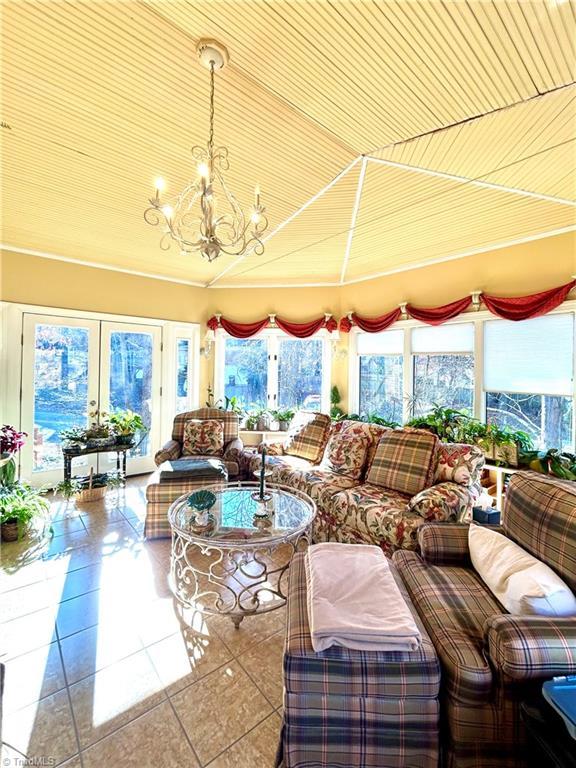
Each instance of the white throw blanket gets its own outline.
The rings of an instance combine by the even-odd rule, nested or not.
[[[317,652],[337,645],[359,650],[402,651],[414,651],[420,646],[421,638],[419,630],[391,572],[387,559],[378,546],[323,543],[309,547],[306,557],[306,565],[308,601],[308,614],[313,648]]]

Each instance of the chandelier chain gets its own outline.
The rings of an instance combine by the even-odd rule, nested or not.
[[[214,62],[210,61],[210,66],[210,123],[208,145],[208,149],[209,163],[211,164],[213,156],[214,130],[214,120],[215,108],[214,104],[215,100],[214,71]]]

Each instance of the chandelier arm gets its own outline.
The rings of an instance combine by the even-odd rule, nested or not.
[[[208,153],[210,172],[212,172],[213,147],[214,141],[214,119],[215,109],[214,105],[215,97],[214,66],[214,62],[210,61],[210,102],[209,125]]]

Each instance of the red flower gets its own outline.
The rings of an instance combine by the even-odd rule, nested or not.
[[[0,453],[14,453],[20,450],[24,444],[27,433],[18,431],[13,427],[9,425],[3,425],[0,431]]]

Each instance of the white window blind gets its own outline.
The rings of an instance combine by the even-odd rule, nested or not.
[[[359,355],[372,354],[386,355],[387,354],[403,354],[403,330],[396,330],[394,331],[386,331],[379,333],[360,333],[358,336],[357,350]]]
[[[417,327],[412,330],[411,349],[413,353],[427,353],[474,352],[474,325],[470,323],[456,323],[438,326]]]
[[[573,391],[574,355],[574,314],[555,314],[518,322],[500,320],[486,321],[484,332],[484,387],[486,391],[571,396]]]

